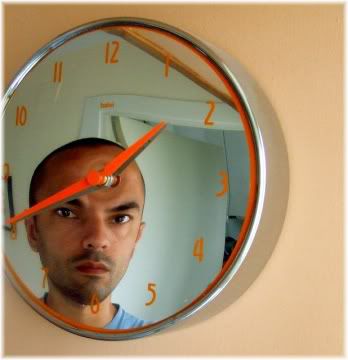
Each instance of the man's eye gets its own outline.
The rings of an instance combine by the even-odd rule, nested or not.
[[[127,223],[130,219],[130,216],[126,215],[121,215],[119,216],[115,216],[114,218],[114,222],[121,224]]]
[[[59,216],[67,218],[76,218],[76,216],[70,209],[66,208],[58,208],[60,209],[56,209],[56,212]]]

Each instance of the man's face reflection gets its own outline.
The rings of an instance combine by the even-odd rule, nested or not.
[[[29,241],[32,248],[39,253],[42,265],[48,269],[48,276],[50,291],[57,291],[67,298],[81,304],[90,304],[92,296],[96,295],[101,303],[112,292],[124,275],[134,251],[136,243],[140,239],[144,225],[141,221],[144,202],[144,190],[140,172],[136,164],[132,163],[123,171],[120,182],[117,187],[98,190],[41,213],[34,218],[27,221],[27,228]],[[54,156],[47,165],[35,200],[39,201],[49,196],[84,177],[90,169],[98,170],[123,150],[112,146],[104,145],[93,148],[79,148],[67,150]]]

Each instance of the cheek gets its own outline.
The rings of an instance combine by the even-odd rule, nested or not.
[[[119,231],[113,231],[113,238],[110,244],[109,255],[115,260],[116,264],[119,263],[125,264],[127,265],[131,258],[134,252],[136,245],[136,241],[138,230],[133,228],[129,229],[123,229]]]
[[[110,232],[112,240],[113,245],[114,243],[121,249],[133,248],[135,245],[139,229],[139,224],[131,223],[111,228]]]
[[[53,226],[38,225],[39,253],[46,257],[48,261],[54,259],[64,259],[68,254],[72,252],[76,244],[73,240],[77,236],[71,230]]]
[[[117,225],[119,226],[114,226],[109,229],[109,231],[110,239],[112,243],[116,243],[121,247],[125,244],[131,242],[132,237],[133,233],[132,228],[129,226],[121,226]]]
[[[81,226],[77,226],[73,221],[67,221],[63,222],[51,217],[46,218],[48,219],[43,219],[38,222],[38,227],[39,233],[47,239],[52,247],[58,246],[59,247],[72,245],[74,242],[71,240],[81,238]]]

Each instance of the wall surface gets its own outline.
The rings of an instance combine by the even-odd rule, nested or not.
[[[9,4],[4,6],[5,86],[16,72],[35,51],[57,35],[85,22],[107,17],[130,16],[150,18],[171,24],[192,33],[225,50],[241,62],[264,90],[278,115],[288,148],[290,168],[290,191],[287,215],[278,243],[269,261],[257,279],[239,299],[219,313],[212,316],[214,303],[183,324],[154,336],[134,341],[107,343],[80,337],[58,328],[30,309],[8,282],[4,280],[5,300],[4,313],[5,354],[38,356],[149,355],[338,355],[343,353],[343,85],[343,5],[237,5],[231,4],[209,5],[92,5],[23,5]]]

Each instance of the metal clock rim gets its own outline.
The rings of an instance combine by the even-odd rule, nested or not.
[[[119,340],[134,339],[153,334],[193,315],[217,296],[231,280],[237,272],[248,253],[253,241],[261,216],[265,194],[266,180],[266,169],[265,152],[260,130],[248,100],[240,84],[231,70],[216,53],[195,37],[175,27],[155,20],[133,17],[117,17],[103,19],[86,23],[72,29],[59,35],[42,47],[27,61],[10,82],[2,100],[2,113],[4,113],[7,104],[26,75],[42,60],[57,48],[69,41],[79,36],[92,31],[99,30],[104,27],[119,26],[139,26],[163,31],[173,34],[186,42],[201,53],[217,66],[228,82],[235,90],[248,115],[248,119],[254,142],[254,148],[256,156],[256,170],[257,190],[253,214],[247,231],[240,249],[234,260],[214,287],[200,300],[194,303],[186,310],[180,311],[164,320],[159,321],[148,329],[131,330],[126,333],[112,333],[108,334],[91,332],[83,329],[76,329],[48,315],[44,309],[39,308],[21,294],[18,285],[7,272],[7,276],[25,301],[45,318],[56,325],[68,331],[85,337],[104,340]]]

